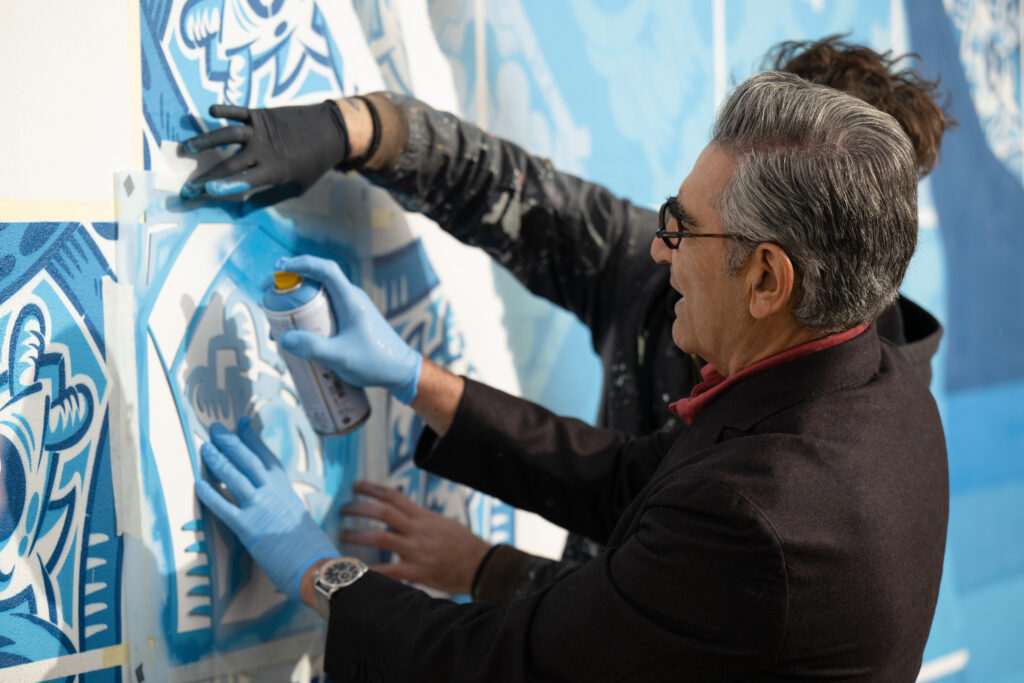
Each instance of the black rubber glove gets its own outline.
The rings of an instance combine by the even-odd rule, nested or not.
[[[342,115],[336,103],[330,100],[320,104],[259,109],[252,109],[231,105],[211,105],[210,116],[238,121],[243,125],[229,125],[186,140],[182,145],[185,152],[195,153],[219,146],[238,144],[242,147],[229,157],[187,182],[179,192],[185,200],[205,195],[225,198],[270,186],[246,198],[243,211],[253,210],[302,194],[331,168],[345,161],[350,150],[347,132]]]

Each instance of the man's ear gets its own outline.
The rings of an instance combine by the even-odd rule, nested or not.
[[[769,243],[760,243],[747,263],[746,279],[749,295],[749,313],[756,319],[765,319],[781,311],[788,310],[793,299],[796,286],[796,274],[792,263],[785,251],[779,246]]]

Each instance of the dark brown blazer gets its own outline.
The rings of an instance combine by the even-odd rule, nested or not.
[[[605,543],[608,551],[554,586],[501,608],[436,600],[373,572],[334,596],[326,649],[326,671],[334,681],[756,681],[915,681],[940,583],[948,508],[948,478],[943,433],[934,401],[905,358],[871,328],[852,340],[755,375],[728,389],[688,426],[638,439],[593,428],[471,381],[447,436],[423,435],[416,457],[421,466],[489,493]]]

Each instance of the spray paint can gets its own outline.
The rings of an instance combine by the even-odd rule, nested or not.
[[[344,383],[333,370],[286,352],[282,352],[297,391],[299,399],[315,430],[322,435],[339,435],[353,431],[364,423],[370,415],[370,409],[364,389]],[[276,340],[285,331],[295,329],[326,337],[335,336],[337,328],[328,296],[320,283],[291,272],[276,272],[274,276],[274,284],[265,292],[262,304],[269,322],[272,334]]]

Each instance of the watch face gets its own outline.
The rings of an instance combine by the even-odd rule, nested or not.
[[[340,586],[344,586],[358,578],[362,572],[362,568],[357,564],[349,560],[341,560],[326,564],[322,569],[320,573],[320,580],[327,585]]]

